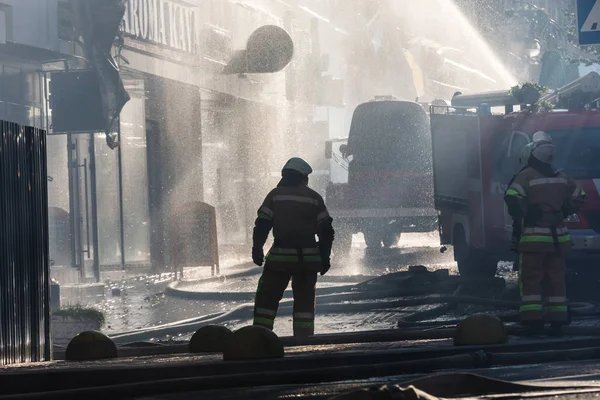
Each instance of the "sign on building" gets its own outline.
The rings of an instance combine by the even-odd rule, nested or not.
[[[191,54],[197,54],[198,50],[196,27],[196,8],[189,6],[177,1],[167,0],[129,0],[122,27],[125,34],[141,40],[164,46]]]
[[[593,45],[600,44],[600,0],[577,0],[577,11],[578,33],[578,41],[580,45]]]

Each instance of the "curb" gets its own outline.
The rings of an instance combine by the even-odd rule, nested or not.
[[[253,266],[243,271],[230,274],[194,280],[192,281],[175,281],[168,284],[165,289],[165,294],[175,297],[186,299],[212,299],[209,297],[203,297],[201,296],[207,293],[188,290],[184,288],[203,283],[220,282],[224,282],[230,279],[242,278],[259,274],[262,270],[262,267],[257,267],[252,264]],[[242,300],[251,298],[255,294],[251,292],[251,297],[249,297],[245,294],[242,296],[235,296],[241,293],[233,293],[229,296],[227,296],[230,293],[223,293],[225,296],[218,296],[214,299],[226,298],[232,300],[242,299]]]
[[[178,281],[168,284],[165,290],[165,294],[175,297],[191,300],[213,300],[218,301],[222,300],[233,301],[254,301],[255,291],[249,292],[230,292],[204,291],[186,290],[185,287],[200,283],[211,282],[203,280],[198,280],[188,284],[182,284]],[[342,278],[338,281],[350,283],[346,285],[330,287],[317,288],[316,293],[318,295],[334,294],[342,292],[349,292],[356,291],[359,279],[350,280]],[[257,268],[242,273],[229,275],[227,278],[238,278],[257,274]],[[283,297],[285,299],[291,299],[293,295],[291,290],[286,290]],[[328,279],[322,279],[326,282],[336,281],[335,276]],[[220,282],[226,280],[226,278],[219,278]],[[263,270],[260,267],[258,270]]]
[[[166,287],[164,292],[174,297],[192,300],[209,300],[220,301],[224,300],[229,301],[244,301],[253,302],[256,294],[255,292],[210,292],[188,291],[178,289],[176,282]],[[317,296],[324,295],[332,295],[342,293],[348,293],[356,291],[356,285],[350,285],[346,286],[342,286],[321,288],[317,288],[316,293]],[[293,299],[293,294],[292,290],[286,290],[282,299]]]
[[[230,274],[188,281],[176,281],[169,283],[165,289],[165,294],[179,298],[193,300],[219,300],[242,301],[254,301],[255,291],[249,292],[210,292],[204,291],[186,290],[186,287],[194,286],[198,284],[216,282],[224,282],[229,279],[233,279],[247,277],[262,273],[263,267],[258,267],[251,263],[241,265],[248,265],[248,269],[243,271]],[[317,294],[332,294],[344,289],[349,289],[353,288],[359,283],[375,278],[376,276],[367,275],[345,276],[327,275],[323,277],[319,277],[319,281],[328,282],[346,282],[350,285],[328,288],[317,289]],[[286,291],[284,298],[292,298],[292,291]]]
[[[177,281],[171,283],[173,284],[178,284],[174,286],[181,286],[182,288],[188,286],[192,286],[201,283],[222,282],[228,279],[232,279],[254,275],[262,271],[262,267],[258,267],[251,263],[241,264],[236,268],[241,268],[246,265],[246,268],[242,271],[229,274],[210,277],[198,279],[187,281]]]

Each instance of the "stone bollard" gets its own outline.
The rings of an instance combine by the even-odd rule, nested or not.
[[[102,333],[97,331],[87,331],[79,334],[72,339],[68,344],[65,357],[67,361],[87,361],[104,359],[117,358],[118,355],[116,346],[110,338]]]
[[[428,273],[429,271],[426,266],[420,265],[411,265],[413,266],[409,266],[408,271],[410,273]]]
[[[227,343],[232,340],[234,333],[226,327],[215,325],[210,325],[199,328],[189,341],[189,351],[192,353],[223,352]]]
[[[497,316],[486,314],[477,314],[468,317],[461,321],[457,326],[454,337],[454,346],[485,345],[502,344],[508,342],[508,336],[507,331],[503,323]]]
[[[228,361],[233,360],[242,360],[265,359],[280,358],[284,357],[284,347],[282,342],[278,336],[269,329],[259,326],[246,326],[234,332],[232,338],[227,343],[223,355],[224,360]]]

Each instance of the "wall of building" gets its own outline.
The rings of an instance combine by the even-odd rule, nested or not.
[[[322,193],[329,179],[329,163],[323,159],[325,138],[346,136],[355,106],[378,95],[392,95],[409,100],[452,96],[453,91],[505,88],[503,72],[494,69],[493,60],[481,56],[480,41],[471,47],[468,25],[454,20],[444,22],[443,15],[428,16],[417,2],[402,10],[392,2],[297,0],[205,1],[130,0],[122,26],[124,44],[117,52],[125,83],[132,97],[121,115],[121,149],[109,150],[101,133],[93,137],[95,148],[99,248],[97,256],[102,266],[144,264],[169,265],[169,214],[183,202],[201,200],[217,207],[222,243],[247,245],[253,218],[262,198],[277,181],[282,164],[291,156],[303,156],[315,166],[314,187]],[[13,6],[15,28],[10,34],[43,53],[34,64],[14,55],[0,43],[0,63],[7,66],[0,70],[11,90],[0,90],[0,113],[14,119],[44,125],[44,93],[34,91],[44,83],[40,75],[34,76],[51,54],[65,57],[82,54],[77,45],[68,42],[68,20],[64,2],[28,0],[0,1],[0,40],[3,4]],[[269,24],[285,28],[296,44],[293,61],[282,71],[274,74],[225,75],[220,72],[236,51],[244,49],[248,38],[257,28]],[[66,136],[49,138],[50,160],[49,166],[51,206],[69,211],[70,205]],[[440,56],[440,51],[451,47],[459,49],[457,54]],[[10,69],[13,61],[21,72]],[[2,98],[14,94],[19,98]]]

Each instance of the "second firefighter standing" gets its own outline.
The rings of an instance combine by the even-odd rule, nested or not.
[[[254,314],[254,324],[272,329],[280,302],[291,279],[294,300],[293,315],[293,324],[294,336],[309,336],[314,334],[315,306],[316,285],[318,274],[324,275],[330,269],[330,257],[334,236],[332,221],[322,197],[316,192],[308,187],[308,178],[313,170],[307,162],[299,158],[291,158],[282,169],[282,178],[277,187],[268,194],[259,210],[254,229],[252,255],[254,263],[260,266],[264,263],[264,271],[259,281],[256,296]],[[265,258],[263,248],[272,228],[275,242]]]
[[[543,332],[544,322],[550,322],[551,334],[560,334],[561,326],[569,324],[566,291],[566,277],[565,254],[572,246],[572,241],[564,221],[569,216],[578,212],[584,203],[585,193],[573,180],[553,167],[555,147],[550,136],[543,132],[537,132],[533,137],[533,142],[525,149],[530,152],[526,165],[513,180],[505,194],[505,201],[510,215],[520,227],[518,235],[513,235],[513,243],[519,255],[519,283],[522,304],[520,308],[521,321],[533,335]]]

